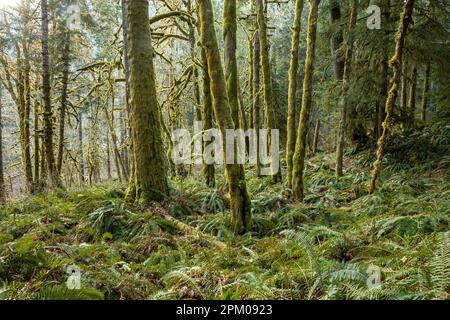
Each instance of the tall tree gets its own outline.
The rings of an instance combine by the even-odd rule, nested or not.
[[[55,161],[53,149],[53,112],[51,102],[50,70],[49,61],[49,52],[48,43],[49,34],[48,25],[49,27],[48,13],[47,0],[41,0],[41,26],[42,66],[42,85],[44,109],[43,112],[43,143],[45,154],[45,160],[47,172],[48,182],[51,187],[60,186],[59,179],[55,166]]]
[[[238,129],[240,121],[239,118],[238,82],[237,62],[236,55],[236,35],[237,31],[236,12],[236,0],[224,0],[223,21],[224,58],[224,71],[225,75],[228,99],[235,128]]]
[[[297,101],[296,98],[298,78],[299,56],[299,45],[300,39],[301,21],[303,9],[303,0],[296,0],[295,5],[295,14],[292,29],[292,41],[290,57],[289,74],[288,99],[288,108],[287,131],[286,157],[287,171],[287,184],[289,188],[292,188],[292,159],[295,151],[296,133],[296,105]]]
[[[381,0],[382,12],[382,24],[384,27],[383,33],[384,35],[381,62],[381,79],[379,100],[377,101],[376,128],[375,132],[377,140],[380,136],[382,131],[382,124],[384,120],[385,116],[385,110],[383,106],[385,101],[389,87],[389,66],[388,62],[389,54],[389,47],[390,25],[390,0]]]
[[[0,80],[9,93],[17,108],[19,121],[18,125],[19,131],[21,155],[21,159],[23,168],[26,188],[27,192],[33,192],[34,187],[31,161],[30,144],[30,111],[31,97],[30,93],[31,89],[30,82],[30,59],[28,49],[30,40],[25,29],[19,33],[20,37],[18,39],[11,31],[9,23],[5,16],[5,21],[7,25],[6,32],[12,42],[16,59],[16,68],[12,68],[13,60],[8,59],[5,51],[0,57],[0,62],[3,66],[4,76]],[[1,49],[6,50],[6,48]]]
[[[333,33],[331,40],[331,49],[333,58],[334,76],[335,80],[342,80],[344,75],[344,64],[345,62],[343,54],[340,53],[340,49],[342,45],[343,41],[342,28],[337,28]],[[340,5],[338,1],[332,0],[330,7],[330,14],[331,22],[334,26],[339,23],[341,19],[341,9]]]
[[[273,101],[273,91],[269,52],[269,44],[267,32],[267,25],[263,0],[256,0],[256,8],[257,22],[259,34],[260,45],[261,63],[263,78],[263,87],[265,111],[265,119],[269,137],[268,140],[270,147],[271,141],[271,130],[276,129],[277,125],[276,113],[275,113]],[[273,178],[275,182],[281,181],[281,172],[279,169],[277,172],[273,172]]]
[[[5,203],[6,194],[4,175],[3,152],[3,143],[2,132],[3,128],[2,115],[2,87],[0,84],[0,205],[1,205]]]
[[[253,37],[254,41],[252,56],[253,54],[253,84],[252,88],[253,92],[252,115],[252,126],[256,133],[255,141],[256,155],[256,175],[258,178],[261,174],[261,168],[259,154],[259,147],[260,149],[259,141],[260,117],[261,96],[260,91],[261,91],[260,80],[260,46],[259,33],[257,29]]]
[[[128,38],[129,46],[128,55],[130,71],[130,98],[133,141],[134,150],[135,176],[133,182],[135,191],[134,200],[142,204],[148,204],[154,200],[160,201],[165,199],[169,193],[165,166],[159,109],[156,94],[156,89],[153,59],[153,50],[151,42],[151,36],[148,13],[148,0],[127,0],[126,4],[128,15]]]
[[[211,81],[210,80],[208,69],[208,64],[204,48],[201,48],[201,54],[203,69],[203,80],[202,87],[203,97],[202,120],[202,130],[205,132],[213,128],[213,109],[211,92],[210,85]],[[215,187],[215,168],[214,164],[209,164],[203,161],[203,168],[202,170],[206,185],[210,187]],[[205,142],[203,147],[206,148],[207,141]]]
[[[354,28],[356,24],[358,5],[358,0],[352,0],[350,17],[348,25],[348,38],[346,47],[345,60],[342,96],[341,100],[342,106],[342,111],[340,120],[339,125],[338,137],[336,151],[336,163],[335,174],[339,177],[343,175],[343,156],[345,140],[345,131],[347,116],[349,105],[349,100],[350,78],[352,60],[353,52],[353,38],[352,33]]]
[[[65,123],[67,107],[68,89],[68,82],[70,67],[70,30],[66,30],[65,32],[63,54],[62,59],[63,69],[62,76],[61,103],[59,113],[59,137],[57,155],[57,161],[56,170],[58,175],[60,176],[62,167],[64,150],[65,132]]]
[[[428,62],[426,67],[425,76],[425,80],[424,85],[422,102],[421,111],[421,121],[426,122],[427,111],[428,107],[430,90],[430,80],[431,68],[431,64],[432,63]]]
[[[314,69],[315,51],[317,30],[318,8],[320,0],[309,0],[310,7],[308,20],[307,43],[307,47],[305,65],[305,72],[303,84],[302,106],[301,111],[296,143],[296,147],[293,159],[293,170],[292,185],[295,199],[302,201],[304,197],[304,188],[303,181],[304,167],[307,143],[307,137],[310,113],[312,102]]]
[[[78,152],[79,172],[79,181],[81,186],[83,186],[85,182],[85,167],[83,151],[83,117],[81,107],[78,112]]]
[[[213,99],[213,105],[215,113],[215,117],[221,131],[224,136],[227,129],[233,129],[235,127],[227,94],[227,87],[224,74],[216,35],[214,25],[214,15],[211,0],[198,0],[199,10],[200,38],[206,54],[208,68],[211,82],[210,86]],[[250,230],[251,224],[251,204],[247,190],[245,178],[242,172],[243,166],[235,163],[233,164],[226,164],[226,177],[228,185],[230,197],[231,222],[236,234],[242,234]],[[224,159],[226,159],[226,142],[224,138]]]
[[[400,20],[396,37],[396,46],[394,55],[390,61],[391,68],[393,69],[393,75],[390,82],[390,89],[386,101],[385,107],[386,113],[386,117],[383,124],[383,132],[378,142],[377,154],[377,158],[374,164],[374,168],[372,171],[372,177],[367,191],[371,194],[375,191],[376,182],[381,169],[382,162],[386,145],[387,145],[387,138],[391,121],[393,109],[398,93],[398,87],[400,83],[402,70],[403,56],[404,46],[408,28],[412,20],[412,17],[415,0],[406,0]]]
[[[410,116],[411,123],[413,124],[415,119],[416,102],[416,98],[417,78],[417,70],[416,66],[413,66],[412,72],[410,89],[408,105]]]
[[[38,188],[40,188],[40,107],[41,107],[39,99],[35,99],[33,107],[34,125],[33,139],[34,141],[34,185]],[[39,80],[37,77],[35,86],[38,87]]]

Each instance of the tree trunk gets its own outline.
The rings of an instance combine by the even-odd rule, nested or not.
[[[211,83],[211,91],[216,120],[224,137],[227,129],[234,129],[235,127],[227,94],[227,87],[223,71],[214,25],[214,18],[211,0],[199,0],[199,21],[201,33],[201,40],[206,54],[207,62]],[[230,197],[231,222],[236,234],[243,234],[250,230],[251,224],[251,203],[247,191],[246,182],[243,173],[243,166],[238,164],[226,164],[226,177],[228,185]],[[226,142],[224,138],[224,159],[226,159]]]
[[[237,62],[236,55],[236,34],[237,30],[236,15],[236,0],[224,0],[223,25],[224,55],[224,68],[228,98],[235,129],[239,129],[240,120],[239,113],[238,82]]]
[[[273,98],[273,92],[271,75],[269,53],[269,45],[267,35],[267,31],[266,18],[264,12],[264,7],[263,0],[256,0],[256,6],[257,20],[260,43],[261,64],[263,77],[263,86],[265,110],[265,115],[266,127],[268,131],[268,145],[271,145],[271,129],[277,129],[277,124],[276,115],[274,111]],[[274,181],[277,182],[281,181],[281,169],[276,172],[272,172]],[[278,168],[282,168],[279,165]]]
[[[38,188],[39,188],[40,182],[40,159],[39,152],[40,148],[39,137],[39,111],[40,105],[38,101],[34,101],[34,155],[34,185]]]
[[[345,61],[343,55],[339,51],[342,45],[343,41],[343,37],[341,29],[337,33],[332,36],[331,41],[331,49],[333,58],[334,76],[335,80],[342,80],[344,75],[344,65]],[[331,24],[336,24],[340,22],[341,16],[341,12],[340,5],[337,1],[333,1],[330,8],[330,12]]]
[[[257,30],[254,35],[253,58],[253,102],[252,109],[253,127],[256,133],[255,141],[256,155],[256,176],[259,177],[261,176],[261,168],[259,154],[259,130],[261,125],[260,116],[261,99],[260,72],[260,42],[259,33]]]
[[[80,108],[78,115],[78,146],[79,166],[79,181],[81,186],[83,186],[85,182],[85,177],[84,179],[85,173],[85,169],[83,151],[83,130],[82,126],[83,126],[81,109]]]
[[[421,120],[426,123],[428,105],[429,101],[430,87],[430,81],[431,67],[431,63],[429,62],[426,67],[424,88],[422,104],[421,111],[422,112],[421,116]]]
[[[202,113],[200,91],[199,78],[199,74],[197,66],[195,62],[197,60],[196,45],[195,27],[191,19],[188,20],[189,36],[190,52],[192,61],[193,69],[192,78],[192,82],[194,94],[195,110],[195,120],[200,122],[202,118]],[[191,12],[191,0],[187,0],[185,3],[187,11]]]
[[[314,155],[317,152],[318,148],[319,135],[321,122],[320,119],[317,119],[314,133],[313,148],[312,152],[313,152]]]
[[[112,180],[111,167],[111,160],[110,145],[109,132],[109,128],[108,128],[105,140],[106,142],[107,163],[107,177],[108,181]],[[119,178],[120,180],[120,168],[117,161],[117,158],[115,157],[116,170],[117,170]]]
[[[406,56],[405,54],[402,67],[401,84],[401,88],[400,105],[401,123],[401,127],[404,128],[406,121],[408,113],[407,108],[407,98],[408,86],[407,65],[407,61]]]
[[[372,171],[372,177],[368,189],[369,194],[372,194],[375,190],[377,178],[380,172],[385,149],[387,142],[387,138],[393,110],[398,93],[398,88],[401,78],[403,58],[403,53],[405,41],[409,25],[412,20],[412,16],[414,4],[414,0],[406,0],[399,24],[399,25],[396,37],[396,45],[394,57],[390,60],[390,64],[393,70],[393,75],[390,82],[390,89],[385,103],[386,117],[383,126],[383,132],[381,137],[378,142],[377,158],[374,164],[374,168]]]
[[[202,48],[201,53],[203,69],[203,82],[202,86],[203,96],[202,121],[202,130],[205,132],[213,127],[213,112],[212,99],[210,87],[210,79],[208,69],[208,64],[204,48]],[[207,185],[212,188],[215,187],[215,168],[213,164],[208,164],[203,161],[203,176]],[[204,150],[206,147],[206,141],[203,146]]]
[[[347,116],[349,105],[349,97],[350,81],[351,67],[353,52],[353,39],[352,35],[351,35],[356,24],[358,5],[358,0],[352,0],[351,11],[350,18],[348,26],[348,35],[347,46],[345,56],[345,61],[343,82],[342,97],[342,112],[340,120],[336,152],[336,164],[335,173],[337,177],[341,177],[343,174],[343,157],[345,141],[345,132]]]
[[[156,94],[156,89],[153,59],[153,49],[151,45],[151,37],[150,26],[148,22],[148,0],[126,0],[128,16],[128,34],[129,48],[128,55],[130,68],[131,117],[132,121],[135,169],[135,177],[134,182],[136,190],[135,200],[142,204],[149,204],[152,200],[161,201],[167,198],[169,192],[165,168],[159,109]]]
[[[295,151],[293,159],[293,172],[292,185],[295,198],[303,202],[304,194],[303,178],[304,170],[304,166],[307,143],[306,139],[308,130],[309,120],[312,101],[313,87],[314,67],[315,49],[317,29],[318,11],[319,0],[310,0],[310,8],[308,21],[307,42],[307,47],[305,65],[305,75],[303,83],[302,106],[300,116],[300,121],[298,131]]]
[[[292,159],[295,151],[296,133],[296,106],[297,102],[296,98],[298,78],[299,56],[299,45],[302,13],[303,9],[303,0],[296,0],[295,7],[295,13],[294,22],[292,28],[292,43],[290,59],[289,76],[288,99],[287,137],[286,151],[287,177],[287,182],[288,188],[292,188]]]
[[[26,188],[29,193],[33,193],[34,189],[30,148],[30,118],[31,102],[30,71],[30,66],[29,57],[27,49],[27,44],[26,41],[23,45],[23,58],[22,56],[20,48],[18,44],[16,46],[18,66],[17,85],[17,93],[18,99],[17,103],[19,119],[19,129],[21,150],[22,162],[24,173]]]
[[[68,87],[68,82],[70,62],[70,31],[66,30],[63,57],[63,72],[62,79],[61,102],[59,118],[59,136],[57,158],[57,163],[56,170],[59,177],[61,174],[64,150],[65,130],[65,122],[67,105]]]
[[[415,121],[416,98],[417,78],[417,68],[414,66],[412,71],[411,82],[409,98],[408,104],[410,116],[411,124],[413,125]]]
[[[6,189],[4,175],[4,171],[3,166],[4,168],[3,159],[3,146],[2,131],[3,127],[2,118],[2,88],[0,84],[0,205],[4,204],[6,200]]]
[[[55,160],[53,150],[53,122],[52,118],[53,114],[51,103],[50,71],[49,62],[48,37],[48,25],[47,0],[41,0],[41,13],[42,23],[41,27],[42,35],[42,84],[44,108],[43,117],[43,144],[44,146],[48,180],[50,187],[56,187],[60,185],[55,166]]]
[[[253,128],[253,109],[254,93],[253,89],[254,81],[253,79],[254,75],[254,56],[253,52],[254,38],[253,40],[254,33],[253,36],[248,36],[248,47],[249,57],[248,61],[249,67],[249,73],[248,77],[249,88],[248,92],[249,100],[249,107],[250,107],[248,115],[248,128]]]
[[[128,134],[131,141],[126,151],[124,150],[126,157],[124,157],[127,166],[126,169],[126,173],[129,177],[129,181],[134,181],[134,177],[132,176],[132,172],[134,172],[133,165],[134,167],[133,154],[132,136],[131,119],[130,97],[129,80],[129,62],[127,53],[129,48],[128,37],[128,17],[126,5],[126,0],[121,0],[122,22],[123,49],[123,61],[124,65],[125,85],[125,100],[128,119]]]
[[[389,84],[388,80],[389,74],[389,66],[388,62],[389,54],[389,49],[390,11],[390,0],[382,0],[383,11],[382,13],[384,29],[385,29],[384,36],[384,43],[382,56],[381,70],[381,74],[382,78],[380,94],[380,100],[377,117],[377,139],[381,136],[382,128],[382,124],[384,121],[386,115],[385,110],[382,106],[382,101],[385,101],[388,91]]]

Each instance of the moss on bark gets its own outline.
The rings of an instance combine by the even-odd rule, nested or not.
[[[387,144],[387,138],[389,131],[393,110],[398,93],[398,88],[401,80],[403,57],[404,46],[408,28],[412,20],[412,17],[415,0],[406,0],[400,20],[396,37],[396,46],[394,55],[390,61],[390,65],[393,70],[393,75],[390,82],[390,89],[385,103],[386,117],[383,123],[383,133],[378,141],[377,156],[372,172],[372,177],[368,187],[368,191],[371,195],[375,191],[376,183],[379,173],[380,173],[385,149]]]
[[[299,49],[301,22],[303,7],[303,0],[296,0],[295,7],[295,14],[292,29],[292,42],[290,58],[289,75],[288,100],[287,138],[286,151],[286,160],[287,170],[286,174],[288,187],[292,189],[292,169],[293,165],[292,160],[295,151],[296,133],[296,96],[298,80],[299,56]]]
[[[132,128],[134,152],[134,179],[129,189],[135,189],[134,200],[145,205],[155,200],[160,201],[165,199],[168,195],[168,188],[164,158],[160,116],[156,94],[156,90],[150,27],[148,20],[148,0],[126,0],[128,16],[128,38],[129,48],[128,55],[130,70],[130,97]]]
[[[213,102],[215,117],[220,129],[224,135],[226,130],[235,128],[227,93],[227,87],[223,71],[219,49],[214,26],[214,17],[211,0],[199,0],[199,19],[202,44],[205,50],[211,83],[210,85]],[[242,234],[249,231],[251,227],[251,203],[248,194],[245,179],[242,174],[243,166],[236,164],[226,164],[226,177],[229,189],[230,199],[231,223],[235,233]],[[224,138],[224,159],[226,159],[226,142]]]
[[[308,21],[307,42],[307,47],[305,65],[305,73],[303,85],[302,106],[296,143],[296,147],[293,159],[293,170],[292,185],[295,199],[302,201],[304,197],[304,189],[303,182],[304,166],[307,143],[306,139],[308,131],[310,113],[312,101],[314,68],[315,48],[317,30],[318,10],[319,0],[310,0],[310,8]]]

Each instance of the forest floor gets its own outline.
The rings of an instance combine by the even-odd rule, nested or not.
[[[366,186],[374,156],[369,151],[345,155],[349,160],[344,178],[336,179],[332,169],[333,154],[321,153],[308,159],[306,171],[306,187],[309,191],[303,204],[289,201],[289,191],[281,184],[271,184],[270,179],[253,179],[251,167],[247,175],[249,191],[253,200],[253,232],[237,238],[229,231],[226,193],[223,176],[218,175],[218,189],[208,189],[199,179],[191,178],[171,182],[173,198],[165,204],[142,209],[124,201],[125,186],[117,183],[95,186],[81,190],[59,191],[19,200],[0,208],[0,298],[7,299],[450,299],[450,126],[444,122],[414,133],[407,133],[391,139],[378,189],[373,195],[367,195]],[[68,265],[78,265],[81,275],[81,290],[67,290]],[[368,286],[376,277],[377,269],[381,272],[380,286]]]

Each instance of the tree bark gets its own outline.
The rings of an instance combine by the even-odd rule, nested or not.
[[[2,88],[0,84],[0,205],[4,204],[6,200],[6,189],[4,176],[3,151],[3,142],[2,131],[3,127],[2,116]]]
[[[384,36],[384,43],[382,56],[381,71],[381,78],[382,76],[380,95],[380,100],[377,117],[377,139],[381,136],[382,128],[382,124],[384,121],[386,115],[385,108],[381,107],[382,103],[385,99],[387,95],[389,87],[389,79],[388,81],[389,73],[389,66],[388,62],[389,54],[389,49],[390,11],[390,0],[382,0],[382,14],[384,29],[385,29]]]
[[[358,0],[352,0],[350,19],[348,25],[348,35],[347,46],[345,56],[345,61],[343,82],[342,97],[342,112],[340,120],[337,144],[336,151],[336,164],[335,173],[337,177],[341,177],[343,174],[343,157],[345,141],[345,132],[347,116],[349,105],[349,96],[350,82],[351,66],[353,54],[353,38],[352,33],[354,28],[356,24],[358,5]]]
[[[257,20],[260,43],[261,64],[263,77],[263,87],[265,111],[265,115],[266,127],[268,131],[268,145],[271,146],[271,130],[277,129],[277,125],[276,114],[274,108],[273,99],[272,76],[271,76],[269,52],[269,45],[267,33],[267,28],[265,12],[263,0],[256,0],[256,6]],[[281,170],[272,173],[274,182],[278,182],[281,181]],[[277,167],[281,168],[281,166]]]
[[[335,80],[342,80],[344,75],[344,65],[345,61],[343,55],[338,52],[341,47],[343,42],[343,38],[342,31],[340,30],[331,37],[331,49],[333,58],[334,76]],[[337,1],[333,1],[330,8],[330,12],[331,24],[335,24],[339,22],[341,18],[341,10],[340,5]]]
[[[85,169],[83,151],[83,120],[81,108],[78,113],[78,146],[79,166],[79,181],[81,186],[83,186],[85,182]]]
[[[292,42],[290,59],[289,76],[288,99],[287,137],[286,154],[287,173],[286,171],[288,189],[292,187],[292,169],[293,165],[292,160],[295,151],[296,133],[296,106],[297,102],[296,98],[298,79],[299,57],[299,45],[302,13],[303,9],[303,0],[296,0],[295,5],[295,14],[292,29]]]
[[[53,150],[53,122],[52,118],[53,114],[51,103],[50,70],[49,61],[48,38],[49,35],[48,30],[48,15],[47,0],[41,0],[41,14],[42,22],[41,26],[42,36],[42,84],[44,108],[43,117],[43,141],[48,181],[50,187],[56,187],[60,186],[59,180],[55,166],[55,160]]]
[[[126,0],[128,16],[128,34],[129,48],[128,55],[130,66],[130,81],[131,112],[135,168],[135,177],[134,181],[136,192],[134,199],[138,202],[145,205],[150,204],[153,200],[160,201],[165,200],[169,193],[164,160],[163,145],[159,109],[156,94],[156,89],[153,59],[153,49],[151,45],[151,37],[150,26],[148,22],[148,0]]]
[[[411,79],[411,83],[409,97],[408,105],[409,109],[411,124],[413,125],[415,121],[416,101],[417,78],[417,69],[414,65],[413,67]]]
[[[314,155],[317,152],[318,148],[319,135],[321,122],[320,119],[317,119],[315,127],[313,143],[313,149],[312,151]]]
[[[70,62],[70,32],[68,29],[65,34],[65,39],[63,55],[63,69],[62,80],[61,101],[59,119],[59,136],[57,158],[57,163],[56,170],[59,177],[61,174],[64,150],[65,130],[65,122],[67,105],[68,87],[68,82]]]
[[[304,196],[303,175],[307,143],[306,139],[307,135],[311,106],[312,102],[314,70],[315,48],[316,41],[319,0],[310,0],[310,6],[308,22],[307,41],[307,47],[305,65],[305,75],[303,83],[302,106],[300,116],[300,120],[297,137],[295,153],[293,159],[293,173],[292,184],[294,196],[298,200],[303,201]]]
[[[427,112],[429,100],[430,88],[430,80],[431,68],[431,64],[432,63],[428,62],[426,67],[424,88],[422,104],[421,111],[421,120],[426,123],[427,116]]]
[[[398,93],[398,88],[401,78],[404,46],[408,28],[412,20],[413,9],[414,5],[414,0],[406,0],[404,6],[399,25],[396,37],[396,44],[395,53],[390,62],[390,64],[393,70],[393,75],[390,82],[390,89],[385,103],[386,117],[383,126],[383,132],[381,137],[378,142],[377,154],[377,158],[374,164],[374,168],[372,171],[372,177],[368,189],[369,194],[372,194],[375,190],[377,178],[380,172],[385,149],[387,142],[387,138],[393,110]]]
[[[199,19],[201,34],[201,39],[206,55],[211,84],[211,91],[216,120],[224,137],[227,129],[234,129],[235,127],[227,94],[227,87],[223,71],[219,49],[214,26],[214,17],[211,0],[199,0]],[[226,164],[226,177],[228,185],[230,197],[231,223],[235,233],[240,234],[248,232],[251,226],[251,203],[247,191],[246,182],[242,175],[243,166],[236,164]],[[226,142],[224,138],[224,159],[226,159]]]
[[[256,155],[256,176],[259,177],[261,176],[261,168],[259,154],[259,131],[261,124],[260,115],[261,99],[260,62],[260,43],[259,32],[255,31],[254,37],[253,56],[253,94],[252,117],[253,121],[252,125],[256,133],[255,141]]]
[[[205,132],[213,127],[213,112],[212,99],[210,87],[210,79],[208,69],[208,64],[204,48],[201,49],[201,54],[203,69],[203,82],[202,87],[203,97],[202,120],[202,130]],[[215,166],[212,164],[208,164],[205,162],[203,162],[203,176],[205,180],[206,185],[212,188],[215,187]],[[206,141],[203,146],[204,150],[206,147]]]

